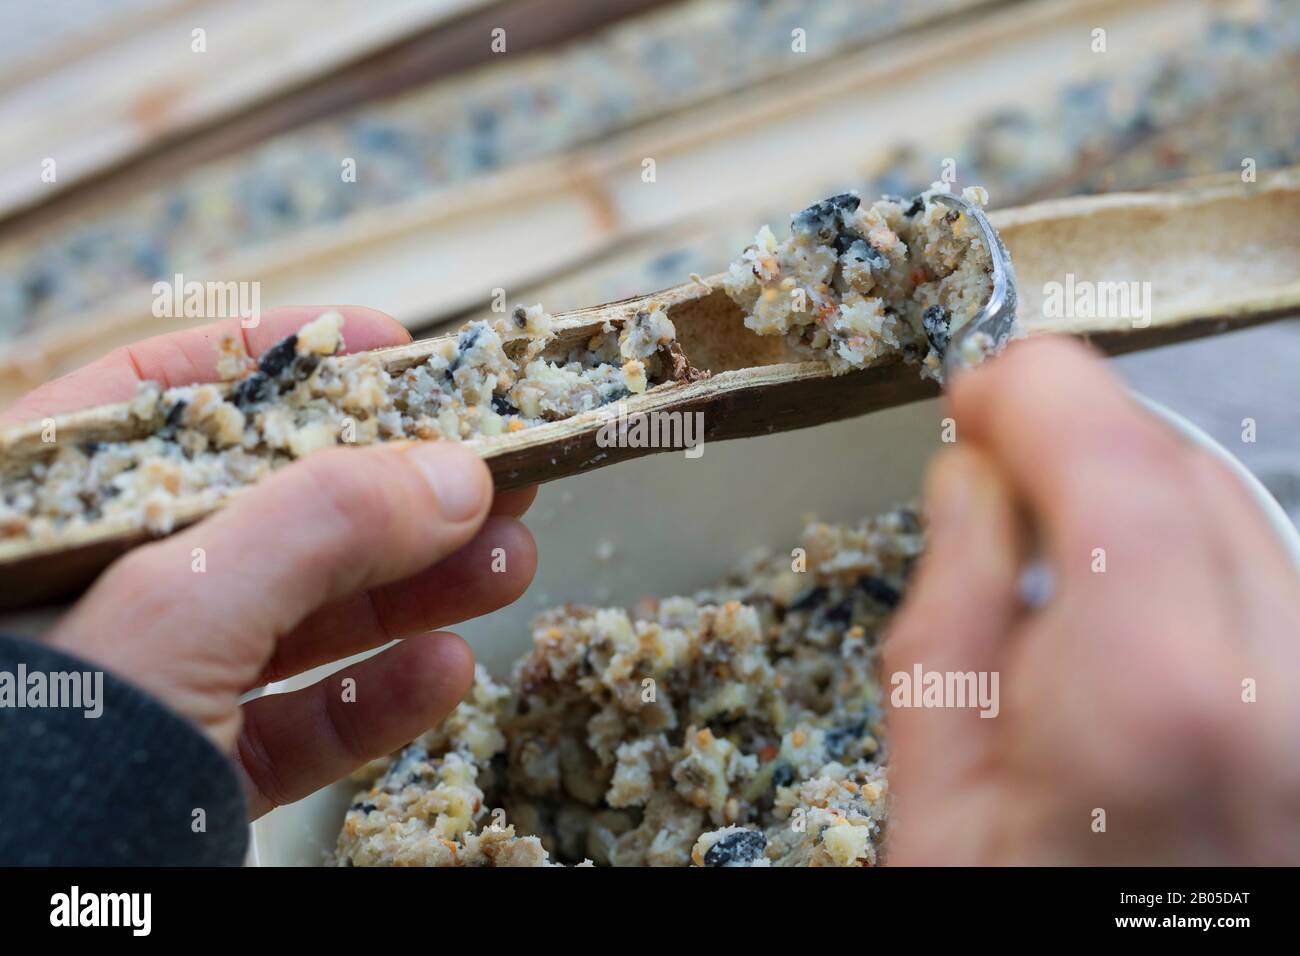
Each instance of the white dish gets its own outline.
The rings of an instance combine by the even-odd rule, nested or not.
[[[793,547],[809,513],[830,521],[852,521],[918,496],[925,464],[940,444],[942,405],[934,400],[812,429],[707,446],[698,460],[669,452],[544,486],[527,520],[539,544],[539,574],[527,594],[512,606],[457,628],[496,677],[507,677],[511,663],[530,646],[529,619],[538,611],[565,601],[629,606],[642,596],[690,593],[718,578],[746,550],[756,546]],[[344,781],[269,814],[253,824],[250,863],[265,865],[320,865],[333,846],[356,785]],[[1191,441],[1221,458],[1245,485],[1300,567],[1300,535],[1259,481],[1222,447],[1182,417],[1149,401],[1145,404]],[[333,665],[268,688],[268,692],[298,689],[342,665]]]

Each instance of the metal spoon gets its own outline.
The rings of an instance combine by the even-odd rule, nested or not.
[[[1015,324],[1017,301],[1017,289],[1015,273],[1006,247],[981,208],[958,196],[947,194],[933,195],[933,200],[963,213],[977,224],[990,254],[993,272],[993,289],[988,301],[972,319],[960,327],[951,337],[944,358],[945,379],[959,370],[972,364],[969,357],[972,351],[966,347],[975,335],[986,335],[994,348],[1000,348],[1010,336]]]

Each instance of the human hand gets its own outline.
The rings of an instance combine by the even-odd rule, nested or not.
[[[929,541],[912,590],[885,642],[884,684],[897,672],[998,672],[1000,713],[986,720],[973,709],[892,708],[890,782],[895,805],[887,859],[896,864],[1123,864],[1296,863],[1300,858],[1300,582],[1293,564],[1240,482],[1211,454],[1189,445],[1135,403],[1101,362],[1070,341],[1019,342],[987,366],[955,378],[950,398],[959,444],[937,457],[928,479]],[[1055,571],[1055,593],[1046,606],[1030,611],[1018,599],[1017,581],[1032,536]]]
[[[113,563],[47,636],[51,644],[124,677],[194,723],[239,764],[252,818],[304,796],[416,737],[454,709],[473,682],[473,655],[459,636],[427,632],[495,610],[520,596],[535,572],[536,552],[530,533],[517,519],[532,502],[533,488],[493,497],[492,479],[483,460],[450,441],[325,450],[311,455],[235,496],[224,510],[170,537],[138,548]],[[216,380],[217,340],[240,327],[237,320],[167,335],[125,348],[30,393],[0,419],[16,421],[129,398],[142,378],[173,385]],[[410,335],[395,320],[370,310],[344,306],[346,342],[353,351],[409,342]],[[297,692],[264,696],[240,707],[240,697],[253,688],[383,645],[397,637],[404,641]],[[297,308],[268,312],[256,328],[244,330],[248,354],[255,356],[327,309]],[[207,556],[205,574],[192,569],[192,550],[201,547]],[[507,554],[504,573],[490,571],[497,547]],[[355,702],[344,702],[342,679],[355,679]]]

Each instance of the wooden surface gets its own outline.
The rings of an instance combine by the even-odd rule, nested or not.
[[[111,44],[86,43],[76,54],[54,59],[43,70],[28,69],[0,79],[0,217],[44,200],[78,181],[124,162],[158,144],[245,107],[290,86],[301,84],[418,30],[488,5],[496,0],[387,0],[370,6],[360,18],[353,0],[193,0],[161,9]],[[44,157],[57,159],[58,180],[44,183],[39,174]],[[194,29],[206,30],[206,52],[194,52],[191,37]]]
[[[412,88],[426,85],[483,64],[492,56],[488,41],[494,28],[506,29],[512,54],[524,55],[552,46],[618,19],[658,6],[668,0],[602,0],[599,6],[575,0],[458,0],[454,3],[422,1],[432,15],[441,6],[447,15],[394,21],[391,33],[380,23],[349,36],[350,44],[318,62],[318,70],[328,76],[265,75],[255,97],[250,93],[237,111],[214,114],[208,121],[146,129],[131,150],[79,171],[78,175],[32,196],[29,204],[0,209],[5,229],[36,228],[53,218],[85,216],[87,203],[97,208],[132,195],[146,193],[194,169],[311,122]]]

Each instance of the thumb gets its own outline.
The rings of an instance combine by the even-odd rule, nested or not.
[[[903,786],[912,767],[926,767],[929,774],[941,765],[933,759],[936,753],[960,755],[941,763],[946,772],[961,774],[963,760],[976,758],[996,719],[981,718],[980,713],[995,713],[999,705],[995,696],[989,707],[968,698],[964,703],[945,699],[942,707],[914,706],[921,689],[914,687],[918,666],[923,674],[974,674],[992,692],[1000,645],[1012,627],[1019,610],[1017,586],[1021,548],[1012,492],[988,458],[973,448],[959,447],[943,452],[932,464],[927,482],[928,539],[915,581],[884,644],[884,688],[893,708],[890,715],[892,745],[891,772]]]
[[[201,725],[227,750],[238,729],[238,699],[270,659],[277,640],[316,608],[354,592],[411,576],[469,543],[486,518],[492,497],[491,475],[481,458],[449,441],[379,447],[334,449],[313,454],[235,497],[228,507],[180,534],[136,550],[112,565],[49,637],[52,643],[122,674]]]
[[[965,445],[943,451],[931,465],[926,484],[927,542],[909,598],[892,633],[889,645],[895,655],[926,660],[936,667],[986,667],[1019,610],[1018,583],[1022,553],[1020,529],[1012,489],[985,453]]]

